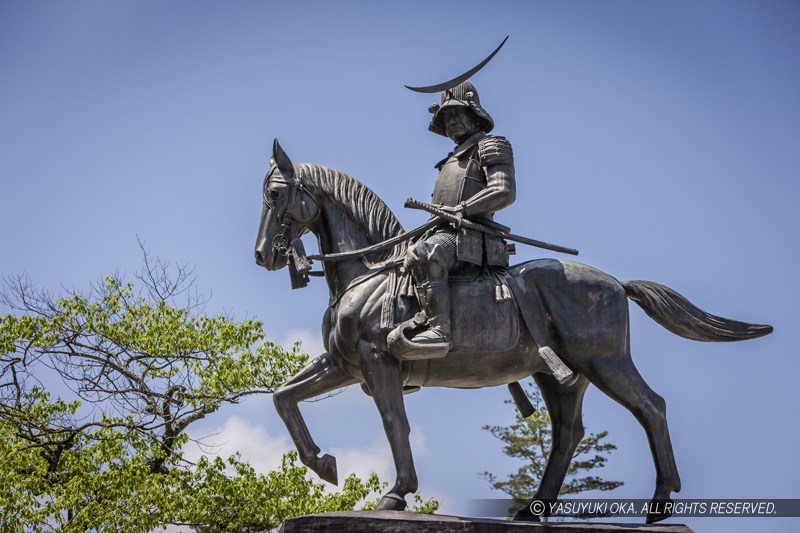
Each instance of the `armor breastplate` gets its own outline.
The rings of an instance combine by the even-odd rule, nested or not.
[[[467,199],[486,187],[486,180],[477,158],[477,145],[458,156],[454,155],[449,157],[444,163],[437,178],[432,196],[432,203],[447,206],[455,206]]]

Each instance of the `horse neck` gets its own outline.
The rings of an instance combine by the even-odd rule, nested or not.
[[[299,170],[315,197],[321,213],[309,229],[317,236],[320,253],[329,254],[353,251],[375,244],[403,232],[402,227],[388,208],[372,191],[351,177],[337,171],[311,165],[299,165]],[[332,296],[338,295],[355,278],[369,271],[370,267],[362,258],[348,261],[330,262],[324,265],[326,279]],[[393,250],[386,250],[381,257],[387,258]],[[395,253],[402,253],[402,249],[398,248]]]
[[[350,251],[366,247],[371,244],[355,224],[335,208],[327,205],[322,208],[320,216],[311,228],[317,239],[320,252],[325,255]],[[352,280],[368,271],[369,267],[360,259],[324,263],[325,276],[332,297],[340,293]]]

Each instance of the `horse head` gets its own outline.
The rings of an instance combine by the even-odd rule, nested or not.
[[[270,167],[265,177],[263,187],[263,203],[262,214],[255,247],[255,259],[257,264],[273,271],[286,267],[292,242],[306,233],[319,212],[319,205],[297,177],[294,166],[276,138],[274,141]]]

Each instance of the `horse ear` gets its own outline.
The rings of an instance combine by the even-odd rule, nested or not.
[[[280,145],[276,136],[273,145],[273,159],[278,167],[282,172],[288,173],[294,171],[293,165],[289,158],[284,151]]]

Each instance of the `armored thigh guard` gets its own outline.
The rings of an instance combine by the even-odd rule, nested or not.
[[[432,279],[441,279],[446,278],[448,273],[453,267],[457,261],[457,238],[455,229],[447,227],[438,230],[431,234],[425,236],[410,247],[406,257],[406,266],[418,282],[426,281]]]

